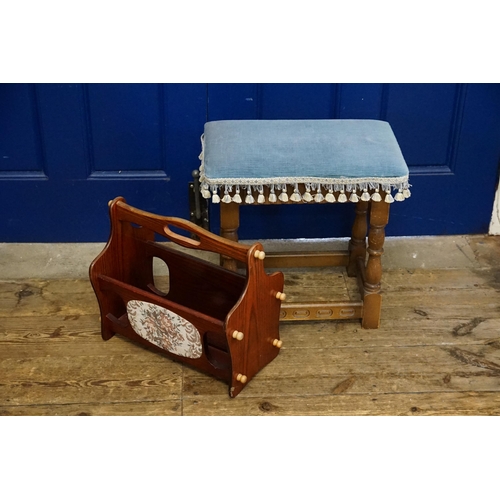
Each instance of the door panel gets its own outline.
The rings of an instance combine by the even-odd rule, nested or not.
[[[385,104],[381,109],[381,119],[388,121],[398,135],[398,141],[404,153],[406,161],[413,168],[418,167],[449,166],[450,160],[449,155],[453,150],[454,143],[450,143],[460,130],[460,120],[463,114],[463,90],[464,85],[444,84],[406,84],[404,85],[385,85]]]
[[[45,176],[43,160],[42,141],[40,132],[37,99],[34,85],[24,85],[20,86],[10,85],[4,85],[4,91],[0,93],[0,171],[4,177],[12,178],[18,176],[29,175],[41,177]]]
[[[120,172],[156,172],[165,177],[166,160],[163,146],[165,135],[163,124],[165,104],[161,86],[152,84],[147,85],[96,84],[85,85],[84,100],[86,114],[86,123],[90,141],[91,165],[92,174],[111,172],[119,175]]]

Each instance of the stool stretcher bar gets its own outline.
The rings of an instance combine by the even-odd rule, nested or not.
[[[295,268],[306,267],[344,267],[348,265],[349,259],[349,255],[347,251],[338,251],[334,252],[267,252],[264,262],[264,268],[269,269]]]
[[[332,301],[332,302],[300,303],[282,303],[281,310],[280,321],[305,321],[318,320],[323,321],[327,320],[352,319],[361,319],[363,316],[363,301]]]

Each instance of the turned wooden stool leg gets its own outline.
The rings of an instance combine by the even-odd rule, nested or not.
[[[236,203],[220,203],[220,235],[229,240],[237,242],[238,240],[239,216],[239,205]],[[237,267],[236,261],[228,257],[221,255],[221,266],[227,269],[235,271]]]
[[[366,258],[366,246],[367,224],[367,213],[369,202],[367,201],[357,201],[355,211],[356,214],[354,223],[352,229],[352,235],[349,244],[349,261],[347,269],[348,276],[352,277],[357,275],[357,261],[360,257],[365,264]]]
[[[366,266],[364,284],[363,313],[362,324],[363,328],[372,329],[378,328],[380,324],[381,304],[382,298],[380,294],[382,272],[381,257],[383,253],[383,246],[385,238],[385,226],[387,225],[389,216],[389,204],[382,201],[380,202],[372,202],[370,210],[370,225],[368,237],[368,260]]]

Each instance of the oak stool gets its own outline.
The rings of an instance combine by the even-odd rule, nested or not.
[[[381,259],[390,204],[410,197],[408,167],[389,123],[378,120],[225,120],[206,123],[202,137],[200,179],[202,195],[214,203],[220,203],[220,217],[221,237],[238,242],[239,206],[257,204],[354,203],[356,207],[350,242],[347,251],[331,253],[292,253],[266,256],[266,267],[347,266],[348,276],[357,276],[362,300],[305,304],[281,304],[281,320],[319,320],[360,318],[363,328],[379,328],[381,305]],[[228,257],[222,257],[222,266],[234,270],[237,262]]]

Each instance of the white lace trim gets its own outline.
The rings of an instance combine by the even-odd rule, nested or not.
[[[316,177],[280,177],[258,178],[214,178],[208,179],[205,174],[204,163],[204,135],[201,136],[202,151],[199,157],[201,161],[200,172],[201,191],[204,198],[212,198],[212,203],[243,203],[239,191],[246,191],[245,204],[255,204],[255,199],[252,194],[252,190],[258,192],[257,203],[265,203],[264,186],[268,187],[270,191],[267,201],[271,203],[292,201],[297,202],[308,202],[312,201],[320,203],[325,201],[331,203],[338,202],[379,201],[390,203],[397,201],[403,201],[411,196],[409,188],[408,176],[396,177],[367,177],[361,178],[339,177],[324,178]],[[298,188],[299,183],[305,185],[306,191],[301,195]],[[293,194],[288,198],[288,190],[293,190]],[[311,193],[311,189],[317,193],[314,197]],[[380,191],[386,192],[383,199]],[[397,191],[393,198],[392,189]],[[222,200],[217,192],[223,193]],[[232,197],[231,194],[234,189],[236,194]],[[275,190],[282,192],[277,196]],[[351,194],[348,199],[346,192]],[[337,199],[333,193],[338,193]],[[326,197],[322,194],[326,191]]]

